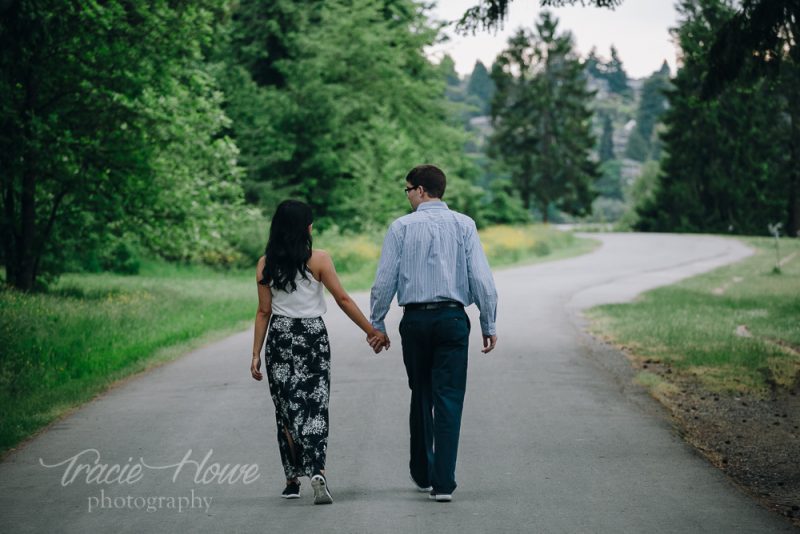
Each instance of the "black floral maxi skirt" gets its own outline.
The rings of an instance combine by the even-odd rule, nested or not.
[[[328,413],[330,386],[330,350],[326,327],[321,317],[297,319],[273,314],[265,349],[266,370],[271,396],[275,406],[278,444],[285,473],[287,479],[303,476],[313,476],[325,468],[329,418]],[[292,440],[295,447],[291,447],[288,434]]]

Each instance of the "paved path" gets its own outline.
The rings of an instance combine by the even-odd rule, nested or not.
[[[329,480],[336,503],[331,506],[312,506],[308,481],[303,480],[303,498],[290,502],[278,498],[283,482],[275,436],[274,417],[266,382],[253,382],[248,373],[252,335],[249,330],[203,348],[117,387],[58,423],[0,464],[0,532],[107,532],[332,532],[353,533],[412,532],[649,533],[758,533],[794,531],[790,525],[752,502],[677,437],[657,406],[638,389],[620,382],[597,361],[609,355],[579,331],[579,310],[597,303],[629,299],[642,291],[746,257],[750,251],[734,240],[698,236],[597,234],[604,246],[580,258],[496,272],[500,296],[498,349],[486,357],[478,352],[479,332],[474,330],[457,477],[460,485],[451,504],[438,504],[410,489],[407,474],[407,388],[396,327],[402,312],[394,307],[387,321],[394,345],[390,352],[374,357],[355,328],[333,304],[325,318],[332,337],[333,364]],[[91,451],[79,456],[74,466],[42,467],[65,461],[87,449],[96,449],[105,464],[164,466],[179,463],[191,449],[183,469],[142,469],[140,480],[127,484],[88,483],[85,470],[64,486],[61,479],[75,472],[79,463],[94,463]],[[198,464],[213,450],[202,472],[213,479],[213,463],[257,465],[258,479],[248,484],[193,481]],[[367,294],[356,298],[366,308]]]

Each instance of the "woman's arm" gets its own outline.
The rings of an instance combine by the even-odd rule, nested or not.
[[[258,263],[256,275],[258,296],[259,303],[255,319],[253,351],[251,365],[251,374],[253,378],[260,381],[264,377],[260,371],[261,362],[260,353],[264,343],[270,318],[272,313],[271,300],[271,294],[269,286],[258,283],[261,280],[265,262],[265,257],[262,256]]]
[[[366,333],[373,349],[383,346],[388,348],[390,343],[387,335],[374,328],[342,286],[337,274],[331,257],[327,252],[315,250],[313,258],[319,273],[320,280],[332,295],[337,304],[352,321]]]

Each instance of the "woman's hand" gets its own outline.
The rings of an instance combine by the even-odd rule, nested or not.
[[[260,356],[254,355],[252,359],[250,371],[253,378],[258,381],[262,381],[263,377],[262,373],[260,372],[261,362]]]

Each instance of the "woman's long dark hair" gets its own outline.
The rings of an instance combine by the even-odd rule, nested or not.
[[[312,239],[308,227],[313,221],[311,208],[305,203],[294,200],[284,200],[277,208],[272,220],[268,241],[265,251],[266,260],[263,272],[262,284],[271,284],[274,288],[287,291],[290,285],[293,292],[297,287],[295,280],[299,272],[306,280],[308,271],[307,262],[311,256],[312,250]]]

